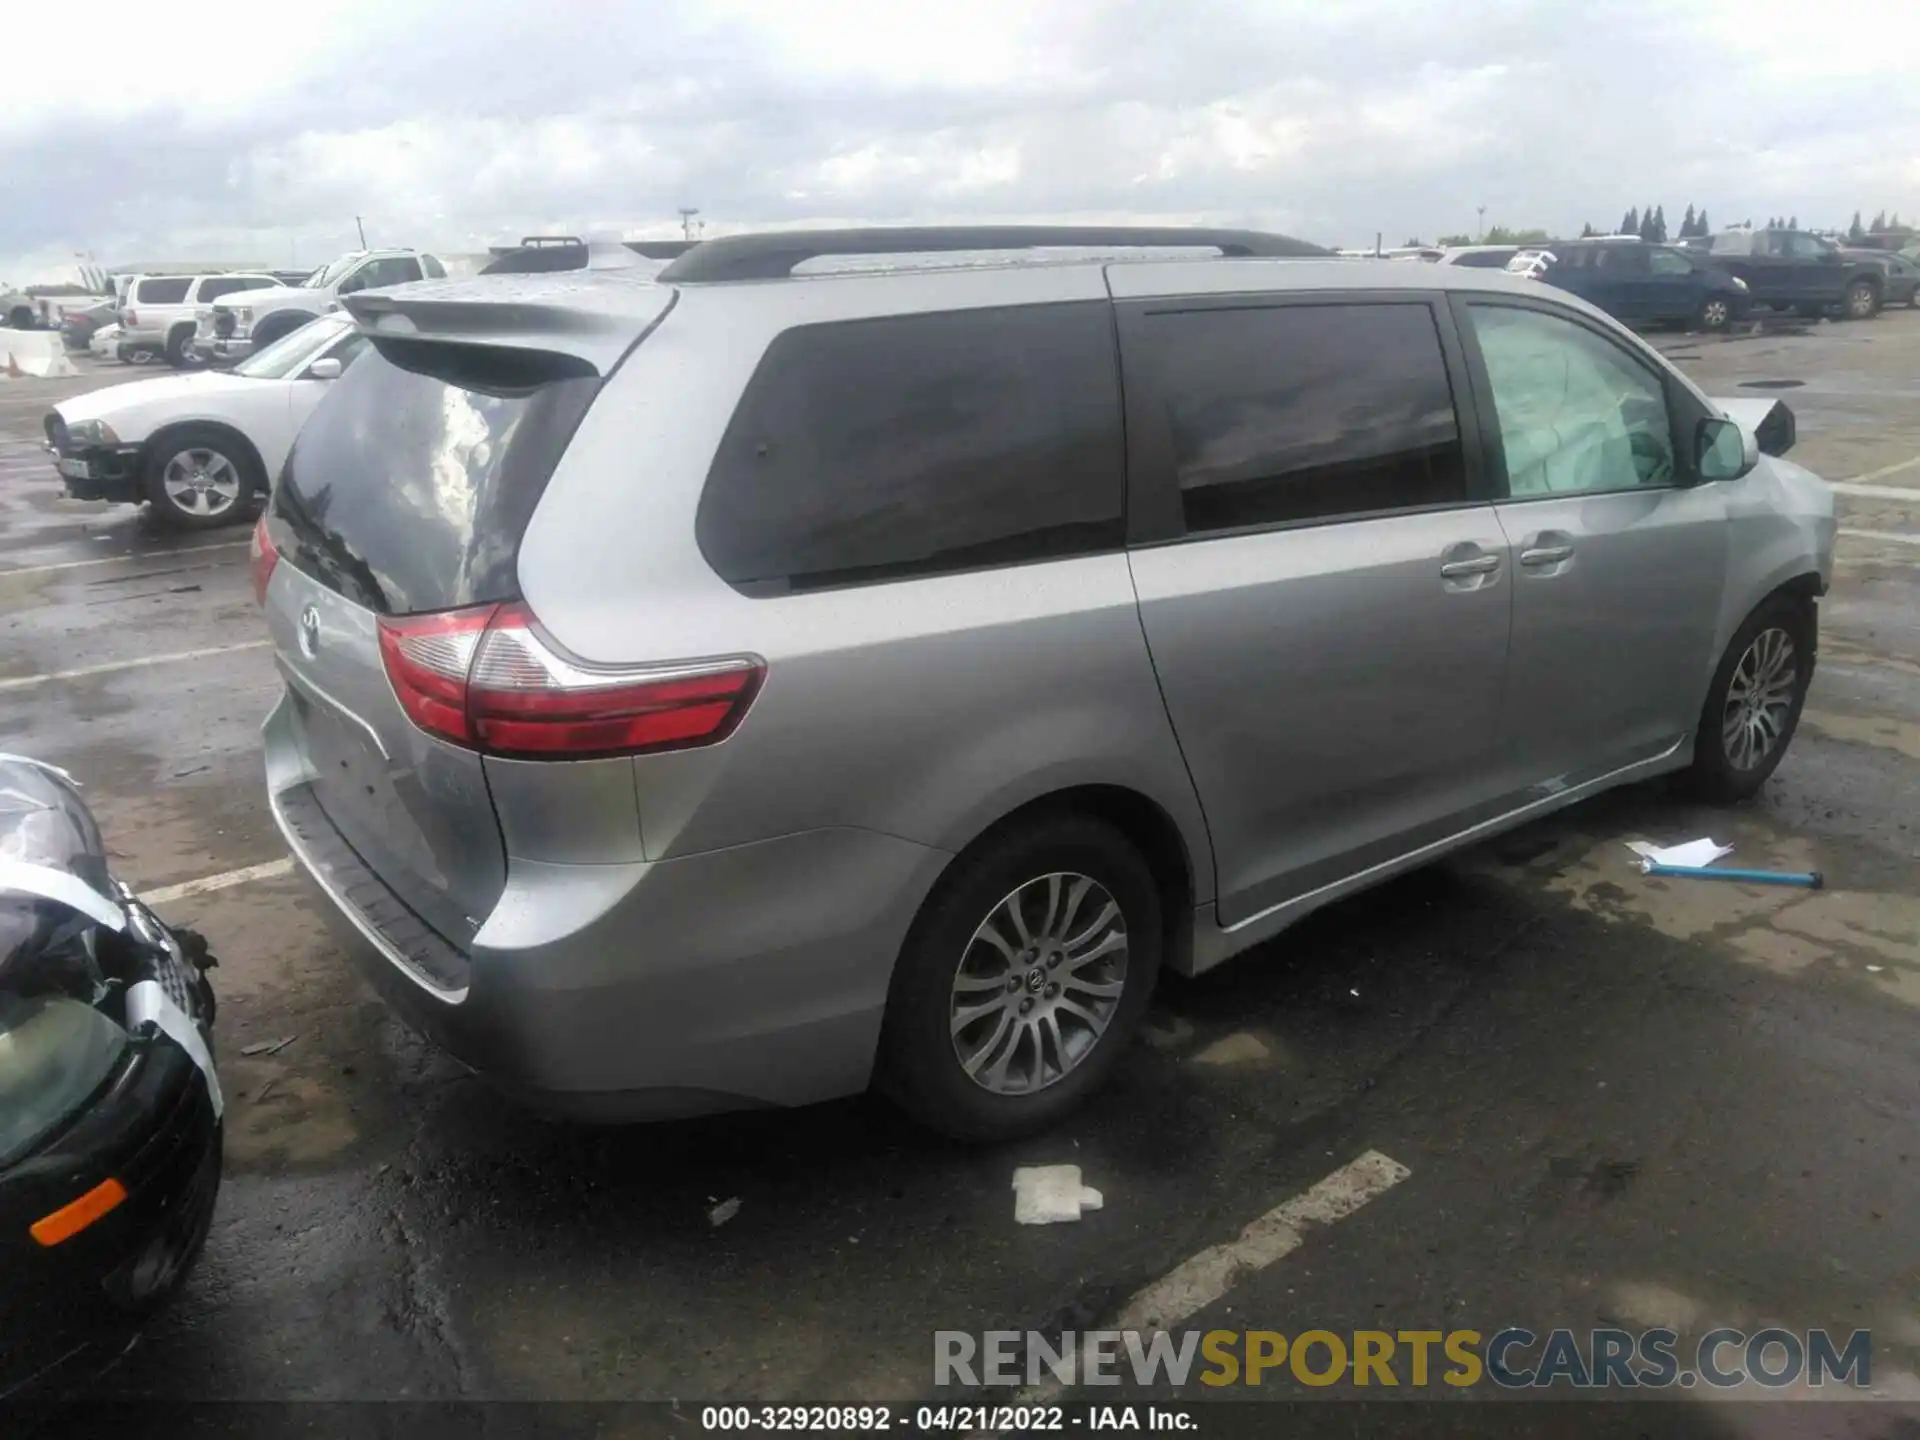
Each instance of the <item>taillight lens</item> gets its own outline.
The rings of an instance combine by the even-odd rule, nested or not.
[[[122,322],[124,327],[134,327],[137,323],[137,313],[129,308],[122,313]]]
[[[279,558],[277,550],[268,533],[266,517],[262,514],[253,530],[250,544],[249,570],[256,603],[263,605],[271,576]]]
[[[512,757],[576,759],[694,747],[718,742],[735,729],[758,691],[765,669],[758,661],[742,658],[687,664],[611,669],[587,668],[560,654],[538,634],[532,612],[518,602],[419,616],[383,617],[379,623],[381,649],[388,676],[402,708],[421,729],[467,748]]]

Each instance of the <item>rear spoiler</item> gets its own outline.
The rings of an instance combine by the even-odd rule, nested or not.
[[[374,340],[389,338],[561,353],[585,362],[601,375],[607,375],[636,341],[666,313],[678,292],[651,283],[641,271],[617,271],[454,279],[413,283],[386,290],[359,292],[342,298],[342,307]]]
[[[1710,397],[1713,404],[1743,429],[1752,434],[1761,453],[1774,456],[1784,456],[1793,446],[1797,437],[1796,421],[1792,411],[1784,402],[1776,400]]]

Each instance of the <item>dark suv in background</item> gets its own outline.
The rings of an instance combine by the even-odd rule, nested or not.
[[[1713,236],[1709,251],[1713,264],[1746,282],[1754,305],[1792,310],[1816,319],[1836,307],[1845,319],[1867,319],[1877,314],[1884,300],[1887,276],[1885,263],[1870,257],[1850,257],[1829,239],[1797,230],[1729,230]]]
[[[1574,294],[1621,320],[1645,323],[1678,322],[1709,331],[1723,330],[1746,314],[1751,299],[1746,283],[1725,271],[1707,257],[1678,248],[1626,238],[1554,242],[1527,273]]]

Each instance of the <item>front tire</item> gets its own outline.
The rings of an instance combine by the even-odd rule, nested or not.
[[[1863,320],[1873,318],[1880,310],[1880,294],[1869,281],[1859,280],[1850,284],[1843,295],[1842,312],[1848,320]]]
[[[1696,327],[1702,331],[1713,333],[1723,332],[1729,328],[1733,319],[1732,305],[1726,297],[1721,295],[1709,295],[1702,302],[1695,318]]]
[[[198,530],[230,524],[247,517],[253,495],[263,486],[258,466],[249,448],[228,432],[212,426],[190,425],[167,433],[148,446],[143,483],[155,520],[172,528]]]
[[[1000,1140],[1047,1128],[1104,1084],[1145,1012],[1159,968],[1163,932],[1160,896],[1148,863],[1118,830],[1092,817],[1063,812],[993,834],[955,860],[916,919],[895,969],[882,1036],[878,1077],[881,1089],[921,1123],[960,1140]]]
[[[1694,797],[1717,803],[1739,802],[1755,795],[1776,770],[1796,730],[1815,662],[1818,623],[1812,602],[1799,596],[1776,595],[1757,608],[1731,640],[1711,681],[1696,730],[1693,764],[1679,776],[1681,788]]]
[[[193,326],[180,325],[168,334],[165,345],[164,357],[169,365],[176,369],[194,369],[198,362],[192,344],[195,331]]]

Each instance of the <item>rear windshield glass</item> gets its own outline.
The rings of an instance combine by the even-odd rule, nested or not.
[[[382,614],[434,611],[517,597],[517,548],[547,481],[601,382],[584,363],[556,354],[382,339],[341,376],[303,429],[274,491],[268,529],[283,558],[349,598]]]

